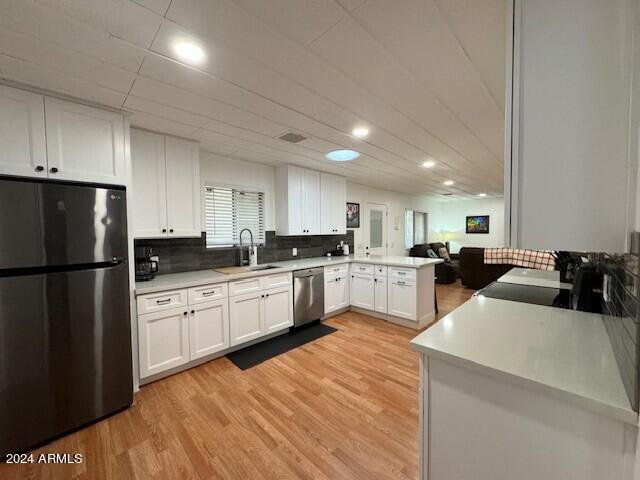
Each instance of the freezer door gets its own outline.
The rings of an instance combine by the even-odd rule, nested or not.
[[[120,189],[99,188],[77,184],[8,179],[0,179],[0,270],[35,267],[80,265],[127,259],[126,202],[125,191]]]
[[[76,428],[132,404],[132,376],[128,276],[126,263],[114,267],[22,276],[0,277],[0,433],[0,454],[19,451]]]

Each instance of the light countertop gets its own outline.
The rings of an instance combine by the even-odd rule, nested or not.
[[[276,262],[271,262],[264,264],[278,267],[265,270],[245,272],[236,274],[224,274],[210,269],[188,272],[159,275],[150,281],[136,282],[136,295],[140,295],[169,290],[186,288],[229,281],[309,268],[321,267],[354,262],[411,268],[419,269],[436,265],[444,260],[413,257],[386,256],[357,257],[353,256],[343,257],[318,257]]]
[[[496,280],[499,282],[515,284],[527,285],[545,287],[563,289],[571,289],[573,284],[560,282],[560,271],[549,271],[524,268],[514,268]]]
[[[556,396],[624,422],[636,425],[639,417],[632,409],[622,382],[613,352],[601,315],[477,296],[471,299],[412,340],[411,345],[414,350],[487,374]]]

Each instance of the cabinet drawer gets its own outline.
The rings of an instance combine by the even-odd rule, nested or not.
[[[228,297],[228,283],[222,283],[190,288],[188,288],[188,300],[190,305],[221,299]]]
[[[186,288],[181,290],[177,290],[167,291],[144,295],[137,297],[137,312],[139,315],[143,314],[152,313],[173,308],[186,307],[188,297]]]
[[[383,265],[375,265],[375,276],[378,277],[386,277],[388,272],[388,267]]]
[[[329,266],[324,267],[324,273],[325,277],[330,276],[344,276],[348,275],[349,271],[349,264],[339,264],[341,265]]]
[[[264,287],[265,289],[284,286],[292,286],[292,272],[284,272],[277,274],[269,275],[264,277]]]
[[[233,296],[251,293],[259,291],[264,289],[264,277],[255,277],[247,279],[234,281],[229,283],[229,296]]]
[[[393,278],[402,279],[412,281],[416,281],[416,269],[409,268],[393,267],[389,267],[389,276]]]
[[[353,263],[351,267],[351,268],[352,273],[355,273],[373,275],[374,273],[374,265],[369,264]]]

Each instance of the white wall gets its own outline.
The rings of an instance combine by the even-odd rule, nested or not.
[[[204,151],[200,151],[200,175],[203,186],[207,182],[230,186],[247,187],[265,192],[265,230],[275,230],[275,169],[271,166],[222,156]],[[202,226],[206,225],[203,219]]]
[[[438,228],[445,239],[449,240],[452,253],[457,253],[462,246],[474,247],[499,247],[504,246],[504,198],[493,198],[466,200],[454,200],[441,203],[440,222],[433,228]],[[474,216],[476,215],[489,215],[489,234],[466,234],[466,216]]]

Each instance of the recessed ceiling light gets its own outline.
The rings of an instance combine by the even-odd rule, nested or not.
[[[361,156],[359,152],[352,150],[343,149],[339,150],[335,150],[327,153],[326,158],[333,161],[350,161],[355,159]]]
[[[368,136],[369,132],[368,128],[364,127],[357,127],[352,130],[353,137],[354,136],[358,138],[364,138]]]
[[[422,163],[422,166],[426,168],[430,168],[434,167],[436,162],[433,160],[427,160]]]
[[[479,193],[478,196],[481,197],[485,197],[488,195],[485,193]]]
[[[188,41],[182,41],[175,44],[173,48],[176,53],[181,59],[191,63],[198,63],[205,59],[205,55],[204,50],[198,45],[192,42]]]
[[[446,186],[450,186],[454,184],[454,181],[450,180],[447,180],[442,183]]]

